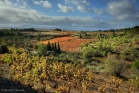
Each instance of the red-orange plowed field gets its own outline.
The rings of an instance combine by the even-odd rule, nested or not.
[[[55,42],[59,42],[60,44],[60,46],[61,50],[66,51],[74,52],[78,51],[79,48],[82,44],[92,41],[96,40],[94,39],[79,39],[74,37],[68,36],[64,37],[60,37],[49,40],[44,41],[40,43],[42,43],[47,44],[48,42],[49,41],[50,43]]]

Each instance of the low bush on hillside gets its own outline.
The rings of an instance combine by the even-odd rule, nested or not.
[[[137,49],[133,48],[133,49],[124,50],[121,54],[121,58],[127,61],[135,61],[135,59],[139,57],[139,51]]]
[[[123,72],[125,63],[121,60],[116,58],[116,56],[114,56],[110,54],[109,54],[106,60],[105,65],[105,69],[108,74],[117,76],[117,77],[121,76],[122,72]]]

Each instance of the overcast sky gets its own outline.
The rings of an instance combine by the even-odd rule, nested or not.
[[[49,28],[53,28],[70,29],[94,30],[113,29],[129,27],[132,27],[136,25],[139,25],[139,0],[0,0],[0,27],[22,27]]]

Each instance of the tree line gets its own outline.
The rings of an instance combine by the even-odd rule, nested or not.
[[[32,28],[25,28],[21,29],[15,28],[11,28],[11,31],[36,31],[36,29]]]

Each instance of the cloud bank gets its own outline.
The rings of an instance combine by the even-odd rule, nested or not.
[[[21,4],[19,4],[19,0],[16,0],[16,3],[9,2],[11,1],[9,0],[1,0],[0,3],[0,27],[4,26],[7,27],[11,25],[19,26],[26,25],[35,26],[35,25],[43,27],[41,26],[59,26],[78,27],[82,27],[96,29],[104,29],[121,28],[125,27],[134,26],[139,23],[139,9],[136,8],[133,3],[129,2],[121,1],[114,1],[108,2],[104,9],[93,7],[89,9],[85,6],[91,4],[86,0],[82,0],[82,2],[79,2],[79,0],[65,0],[65,5],[58,3],[57,5],[58,11],[65,13],[75,13],[75,11],[78,11],[82,13],[86,13],[91,12],[92,15],[93,13],[100,16],[92,16],[94,15],[86,16],[82,16],[78,15],[74,16],[51,16],[35,10],[29,7],[29,4],[23,0]],[[35,1],[33,0],[32,2],[36,5],[43,6],[41,7],[48,8],[54,8],[51,6],[53,6],[49,1],[45,0]],[[74,8],[75,6],[76,8],[76,9]],[[74,5],[77,4],[76,6]]]

